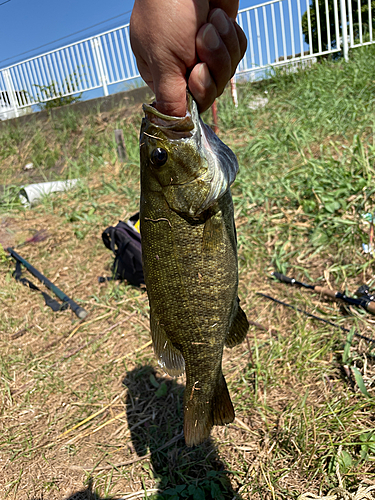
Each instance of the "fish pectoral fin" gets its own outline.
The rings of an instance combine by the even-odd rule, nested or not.
[[[203,235],[202,248],[203,252],[211,252],[219,250],[219,249],[223,242],[223,230],[224,230],[222,217],[220,212],[213,215],[206,221],[204,226]]]
[[[247,319],[246,315],[240,306],[238,297],[237,296],[235,307],[234,317],[229,330],[226,337],[225,341],[225,345],[231,348],[241,343],[245,338],[247,334],[249,327],[249,323]]]
[[[154,351],[158,359],[158,362],[165,372],[174,377],[182,374],[185,370],[185,362],[181,353],[172,343],[168,338],[164,329],[159,323],[159,322],[155,316],[151,311],[150,316],[150,325]]]

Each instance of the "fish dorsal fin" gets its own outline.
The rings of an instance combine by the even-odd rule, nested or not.
[[[246,315],[240,306],[238,296],[235,301],[234,310],[234,314],[233,319],[225,340],[225,345],[231,348],[241,343],[245,338],[247,334],[249,327],[249,323],[247,319]]]
[[[164,329],[163,329],[154,313],[150,312],[150,325],[154,351],[157,357],[159,365],[162,367],[165,372],[174,377],[181,375],[185,370],[185,361],[180,351],[176,348],[173,345],[167,336]]]

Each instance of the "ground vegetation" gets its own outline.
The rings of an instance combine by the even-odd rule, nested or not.
[[[375,344],[356,334],[375,340],[374,317],[354,307],[346,307],[309,292],[275,282],[269,276],[274,269],[304,281],[354,293],[360,284],[375,285],[375,267],[373,234],[375,154],[375,49],[369,46],[352,52],[349,62],[326,60],[293,74],[279,69],[267,82],[239,85],[239,107],[235,109],[228,92],[218,100],[219,135],[239,157],[240,171],[232,189],[238,237],[240,300],[251,324],[246,341],[232,350],[224,349],[223,368],[236,412],[235,422],[225,427],[214,427],[210,440],[195,448],[185,447],[182,434],[182,397],[185,378],[171,379],[157,366],[150,343],[148,298],[145,291],[119,282],[98,283],[98,276],[109,275],[112,257],[101,241],[102,230],[136,213],[139,201],[138,137],[142,113],[139,105],[81,117],[70,106],[59,119],[20,125],[15,120],[0,127],[0,244],[13,247],[90,313],[82,322],[69,309],[56,313],[45,306],[42,296],[13,280],[14,263],[0,251],[0,498],[31,500],[136,498],[169,499],[295,499],[308,491],[321,496],[340,484],[348,491],[356,491],[361,483],[375,484]],[[74,190],[46,197],[33,208],[22,206],[17,195],[21,184],[55,179],[80,179]],[[264,298],[259,291],[348,328],[348,333]],[[129,159],[123,164],[117,160],[114,130],[122,127]],[[211,123],[210,111],[203,118]],[[33,169],[23,169],[31,161]]]

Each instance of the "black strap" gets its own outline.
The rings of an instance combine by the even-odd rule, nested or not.
[[[45,301],[45,304],[49,307],[55,312],[59,311],[64,310],[68,307],[68,304],[66,303],[61,304],[54,299],[45,292],[40,290],[38,287],[25,277],[22,277],[22,272],[21,263],[18,261],[16,261],[16,268],[13,274],[14,278],[25,286],[27,286],[33,290],[41,292],[42,295]]]

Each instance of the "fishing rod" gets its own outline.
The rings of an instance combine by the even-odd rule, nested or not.
[[[340,329],[345,332],[349,333],[351,330],[331,321],[321,317],[313,314],[303,309],[299,308],[295,306],[279,300],[273,297],[266,294],[260,293],[262,292],[257,292],[256,294],[267,299],[284,306],[290,308],[303,314],[311,318],[325,323],[329,325]],[[361,338],[371,343],[375,344],[375,339],[365,336],[355,331],[354,336]]]
[[[56,295],[60,299],[63,301],[62,308],[69,306],[74,313],[81,319],[84,319],[88,313],[86,311],[70,298],[49,280],[27,261],[24,259],[10,247],[6,249],[16,261],[16,274],[15,278],[19,280],[21,274],[20,263],[35,277]],[[46,304],[55,310],[61,310],[61,307],[55,308],[56,306],[55,301],[46,294],[42,292],[43,295],[46,300]],[[30,282],[26,279],[28,287],[39,290],[35,285],[30,286]]]
[[[347,296],[346,294],[341,292],[332,290],[326,287],[311,285],[301,282],[277,272],[274,272],[270,274],[280,282],[292,285],[312,290],[335,300],[340,300],[347,304],[361,307],[370,313],[375,315],[375,296],[370,294],[368,285],[363,285],[357,290],[355,294],[357,298]]]

